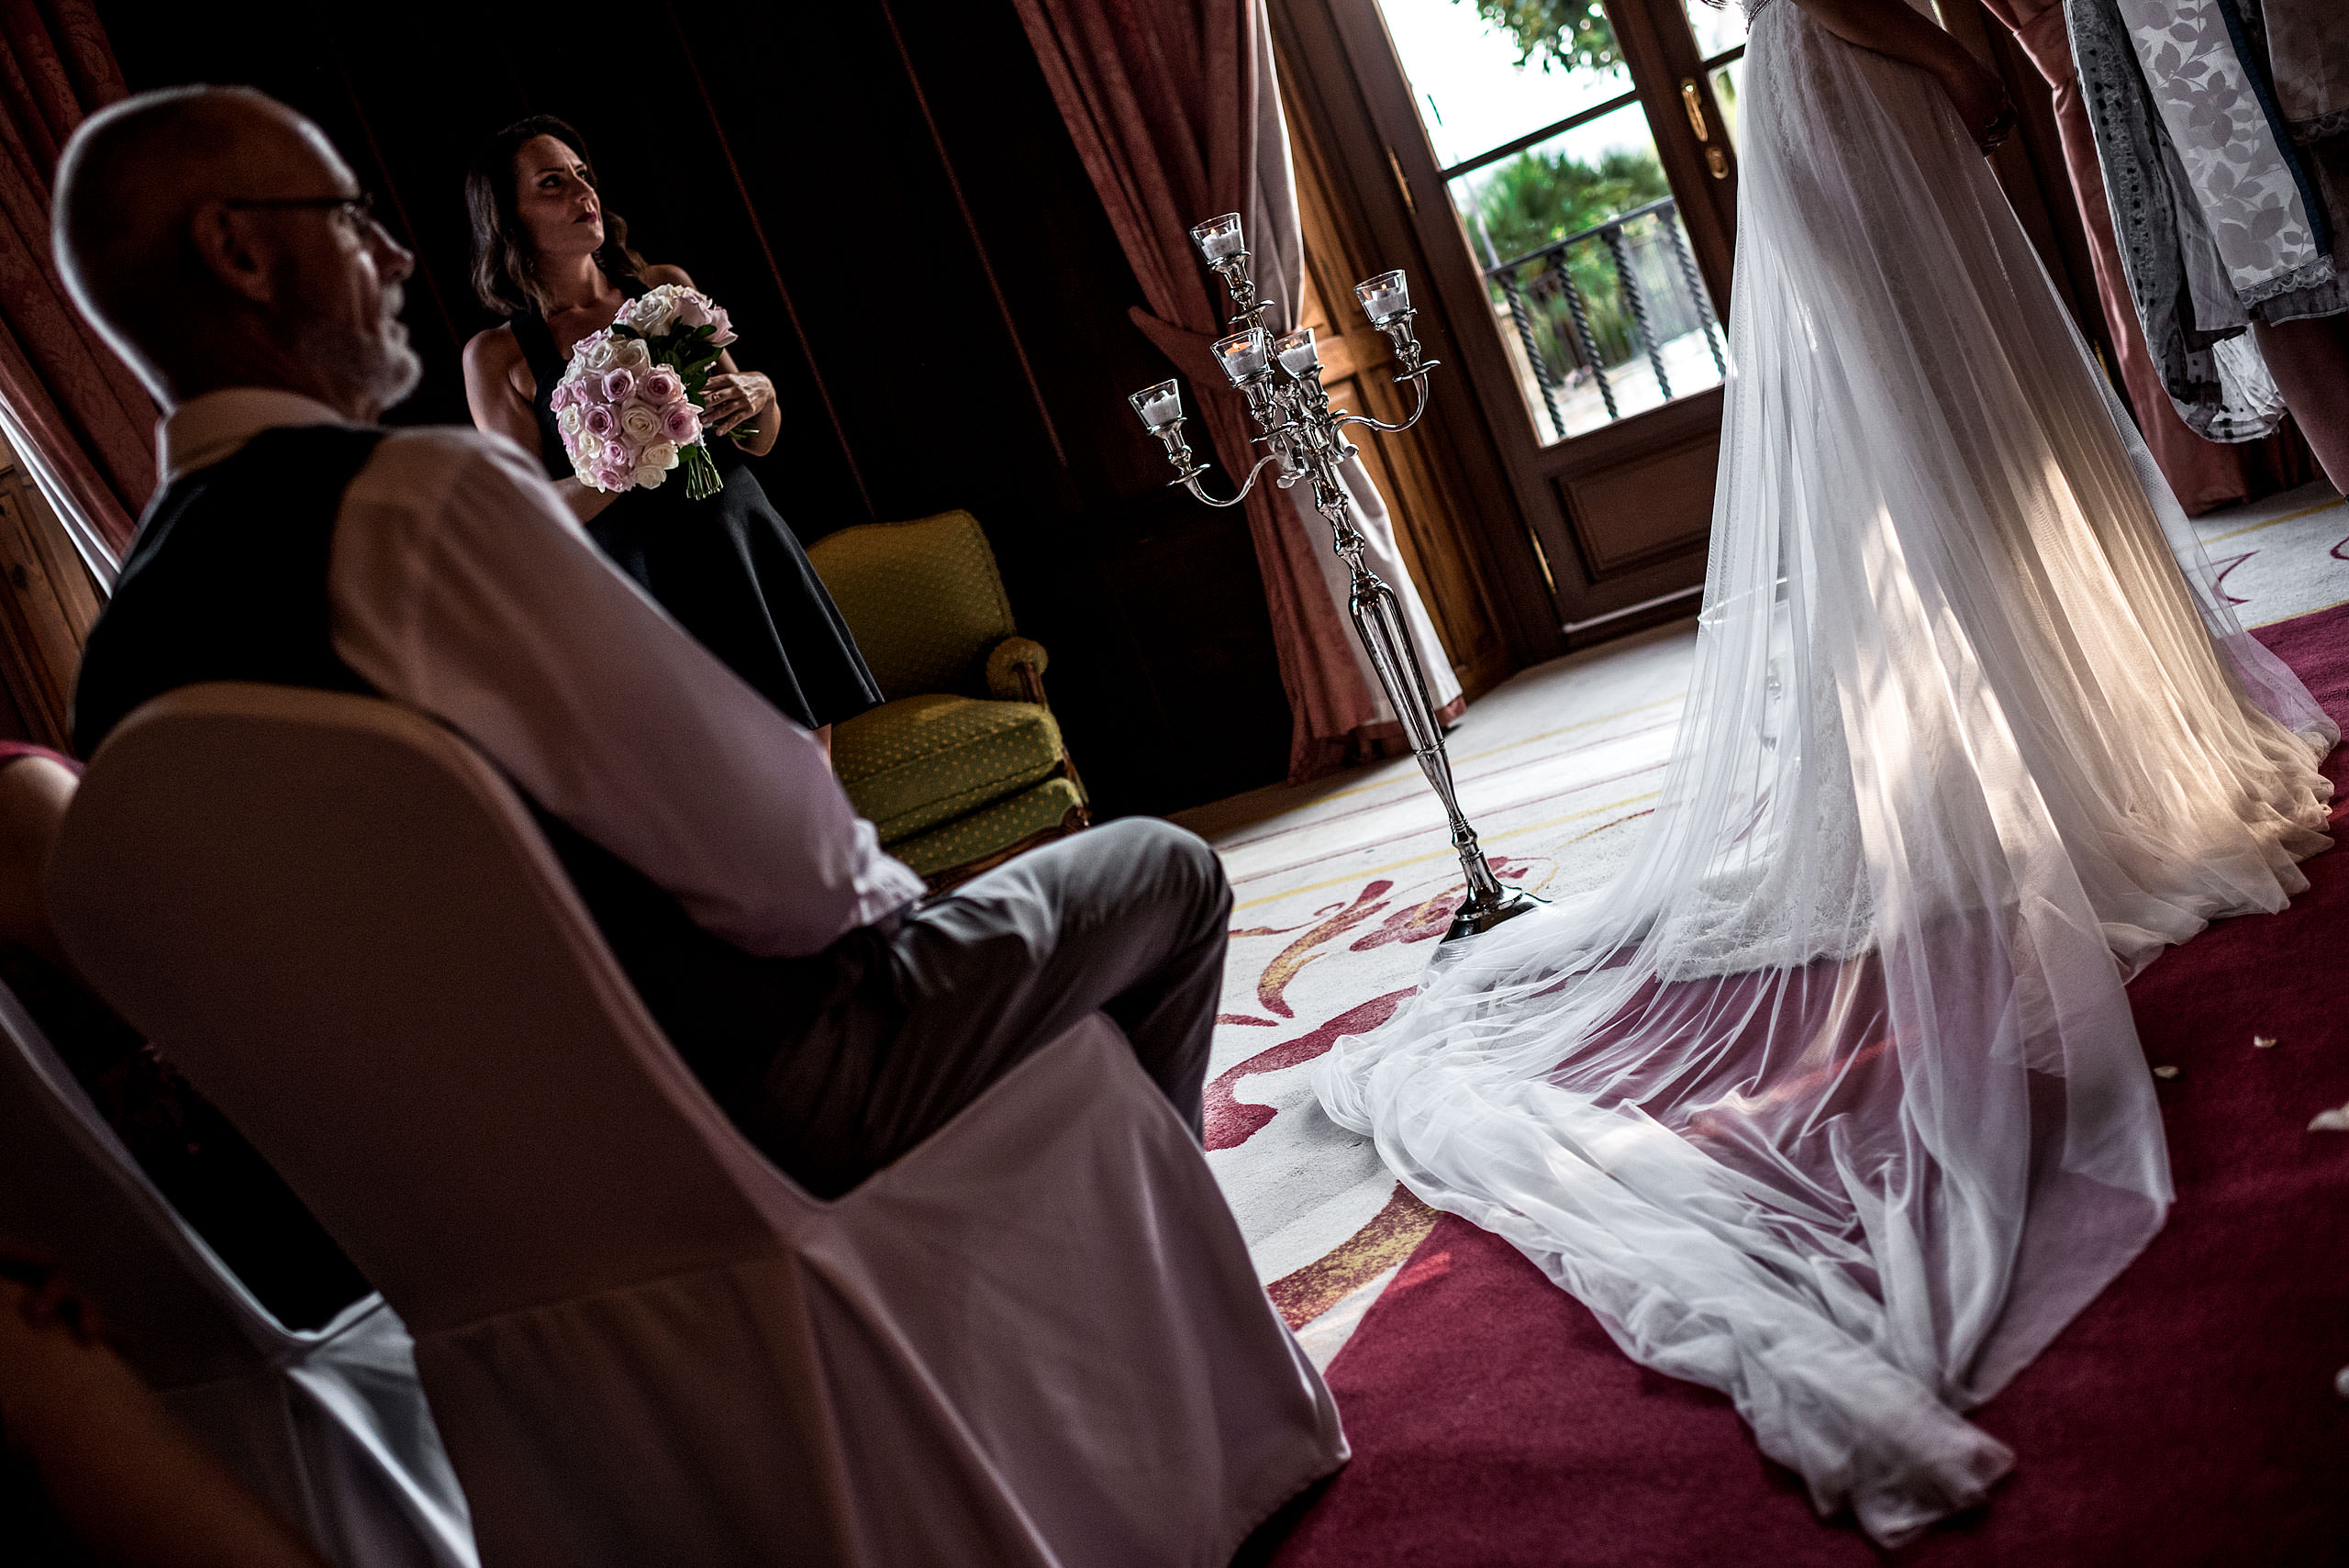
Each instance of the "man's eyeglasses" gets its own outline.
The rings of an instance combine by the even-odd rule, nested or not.
[[[250,198],[230,198],[222,204],[233,210],[323,210],[338,212],[344,216],[355,229],[362,231],[376,221],[372,194],[363,191],[353,195],[326,195],[304,197]]]

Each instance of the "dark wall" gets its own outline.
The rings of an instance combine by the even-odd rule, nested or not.
[[[843,0],[821,6],[422,5],[337,13],[275,0],[219,7],[100,0],[103,17],[133,88],[197,81],[252,83],[310,115],[337,143],[419,263],[406,314],[428,373],[396,420],[465,420],[458,352],[492,318],[471,297],[461,176],[476,141],[526,112],[554,112],[579,127],[634,244],[651,261],[683,265],[733,313],[740,363],[774,377],[785,431],[761,478],[806,541],[858,522],[970,507],[992,538],[1022,628],[1052,651],[1049,685],[1086,781],[1106,813],[1163,812],[1279,778],[1288,733],[1260,579],[1241,512],[1212,512],[1163,487],[1163,463],[1125,409],[1123,395],[1169,372],[1126,315],[1141,296],[1008,0]]]

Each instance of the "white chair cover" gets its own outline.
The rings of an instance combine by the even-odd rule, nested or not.
[[[98,1303],[117,1348],[169,1409],[228,1466],[343,1568],[473,1568],[475,1559],[464,1501],[418,1386],[408,1333],[380,1296],[368,1296],[317,1331],[287,1331],[261,1306],[148,1181],[12,993],[0,984],[0,1232],[48,1248],[59,1256],[69,1277]]]
[[[1329,1393],[1270,1307],[1202,1155],[1107,1019],[1092,1018],[1035,1054],[925,1145],[836,1202],[816,1202],[774,1171],[709,1100],[645,1014],[514,792],[463,742],[411,712],[366,699],[260,686],[204,686],[159,698],[120,727],[86,774],[49,871],[53,918],[76,962],[263,1150],[415,1330],[419,1368],[490,1564],[1221,1564],[1258,1521],[1347,1456]]]

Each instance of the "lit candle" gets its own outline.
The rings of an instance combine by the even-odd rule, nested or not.
[[[1236,386],[1261,373],[1270,361],[1270,346],[1267,332],[1257,327],[1217,340],[1212,346],[1212,350],[1228,378]]]
[[[1170,379],[1132,395],[1129,401],[1146,428],[1153,433],[1174,422],[1181,415],[1179,385],[1175,380]]]
[[[1356,284],[1355,292],[1369,320],[1375,327],[1383,327],[1410,307],[1404,272],[1397,269]]]
[[[1189,232],[1206,260],[1211,264],[1244,250],[1244,242],[1240,214],[1234,212],[1207,220],[1193,228]]]
[[[1273,345],[1274,352],[1284,370],[1292,377],[1302,380],[1319,365],[1313,328],[1301,328],[1282,336]]]

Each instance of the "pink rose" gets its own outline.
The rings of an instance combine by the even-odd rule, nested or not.
[[[596,484],[606,491],[618,492],[629,488],[632,482],[632,469],[621,466],[607,466],[598,471]]]
[[[663,434],[669,441],[678,445],[688,444],[698,437],[700,430],[698,420],[699,407],[688,403],[675,403],[663,411]]]
[[[691,328],[709,324],[712,318],[710,313],[711,303],[707,297],[697,291],[681,291],[677,300],[676,319],[681,326]]]
[[[657,406],[675,403],[685,395],[682,379],[674,369],[664,366],[656,366],[645,374],[639,384],[639,392],[645,400]]]
[[[601,384],[603,395],[609,403],[618,404],[626,402],[635,392],[637,382],[635,372],[626,368],[616,368],[605,373]]]
[[[726,308],[712,306],[711,317],[715,330],[708,341],[712,347],[723,348],[737,340],[737,336],[730,328],[730,319]]]
[[[589,405],[583,413],[583,428],[590,434],[603,439],[610,438],[617,428],[617,419],[610,407],[601,405]]]

